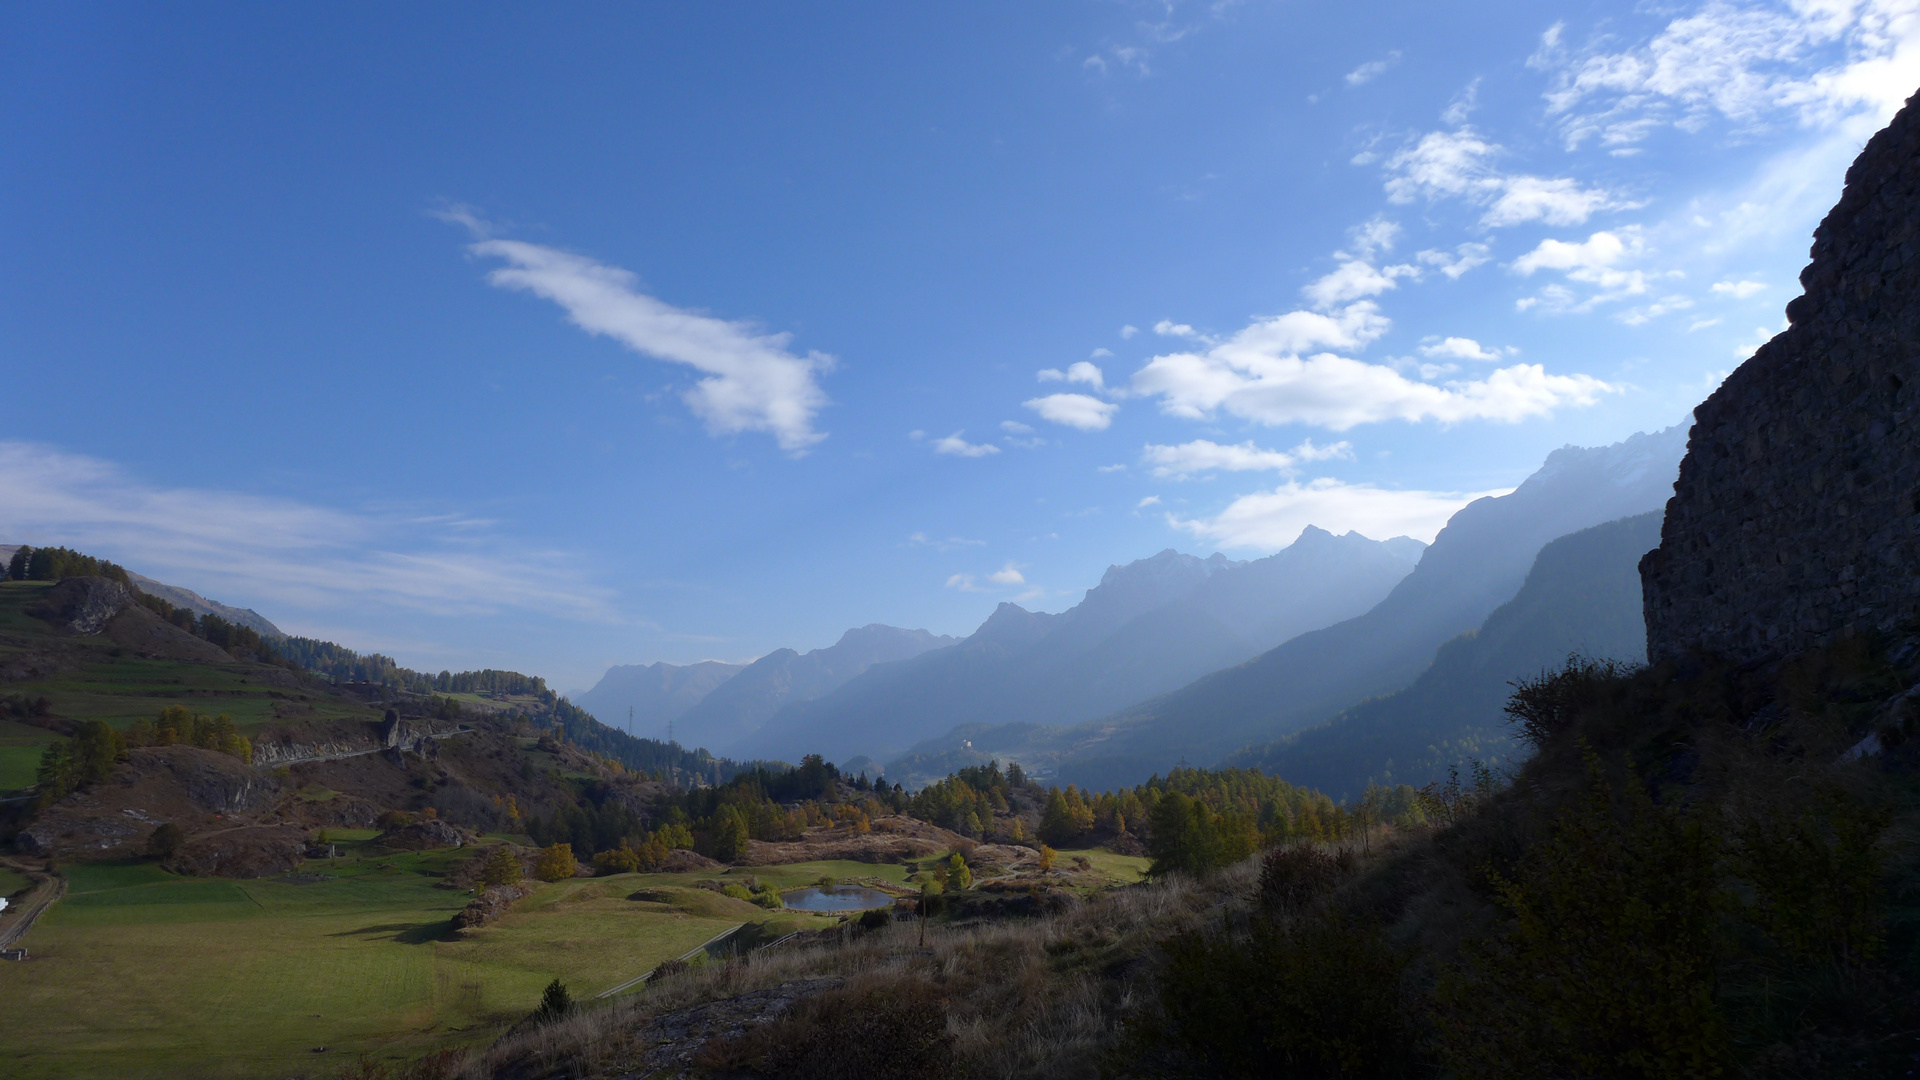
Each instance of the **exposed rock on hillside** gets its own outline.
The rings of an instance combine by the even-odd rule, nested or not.
[[[245,826],[196,837],[183,846],[166,864],[168,870],[185,875],[250,879],[279,875],[299,868],[307,847],[302,829],[286,826]]]
[[[1854,631],[1888,627],[1920,616],[1920,405],[1920,107],[1917,94],[1847,170],[1847,188],[1814,235],[1812,261],[1799,277],[1807,293],[1786,306],[1791,327],[1764,345],[1700,406],[1658,547],[1640,565],[1646,600],[1647,652],[1655,660],[1675,658],[1694,647],[1739,661],[1760,661],[1817,647]]]
[[[102,577],[78,577],[65,579],[56,584],[29,613],[53,624],[58,628],[71,634],[90,635],[103,631],[110,620],[134,603],[134,593],[125,584]]]
[[[140,851],[152,830],[163,822],[175,822],[191,833],[198,829],[217,828],[220,817],[259,809],[279,795],[279,786],[269,774],[225,754],[193,747],[177,746],[135,749],[108,780],[67,797],[50,808],[20,834],[15,842],[27,853],[67,855],[128,855]]]
[[[467,839],[458,829],[438,819],[418,822],[387,831],[376,838],[377,842],[386,847],[403,850],[421,850],[462,847]]]

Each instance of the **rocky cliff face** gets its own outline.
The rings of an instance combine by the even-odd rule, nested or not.
[[[1787,306],[1790,328],[1762,347],[1700,407],[1662,530],[1662,544],[1641,562],[1650,659],[1678,658],[1693,648],[1746,663],[1785,656],[1857,631],[1898,626],[1920,616],[1920,324],[1920,100],[1920,93],[1870,142],[1847,174],[1843,196],[1816,232],[1809,265],[1800,277],[1806,293]]]

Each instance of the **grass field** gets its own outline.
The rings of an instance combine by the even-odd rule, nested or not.
[[[412,1056],[444,1045],[489,1039],[533,1008],[547,982],[557,977],[581,998],[622,983],[742,922],[763,923],[758,939],[832,921],[764,909],[690,886],[699,875],[623,875],[545,885],[498,924],[455,938],[449,922],[470,897],[434,884],[463,851],[309,863],[309,871],[331,876],[314,884],[179,878],[142,863],[76,865],[67,870],[70,893],[25,938],[34,960],[7,968],[8,1031],[5,1075],[40,1077],[254,1077],[337,1071],[362,1057]],[[864,864],[825,863],[772,869],[782,880],[807,881]]]

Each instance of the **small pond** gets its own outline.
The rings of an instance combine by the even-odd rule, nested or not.
[[[866,910],[891,906],[895,899],[883,891],[859,886],[841,885],[828,889],[809,887],[787,891],[781,894],[785,908],[815,912],[834,913]]]

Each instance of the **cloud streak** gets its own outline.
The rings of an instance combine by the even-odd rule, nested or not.
[[[573,323],[589,333],[609,337],[643,355],[690,367],[703,374],[682,398],[716,436],[753,431],[770,432],[783,450],[798,457],[827,436],[815,428],[816,415],[829,401],[816,379],[836,364],[832,357],[815,351],[800,356],[790,350],[790,333],[762,334],[748,323],[721,319],[678,308],[638,291],[638,279],[630,271],[546,246],[511,240],[482,239],[468,246],[473,254],[507,263],[487,273],[487,281],[499,288],[528,292],[559,305]]]
[[[1304,462],[1353,457],[1351,444],[1343,441],[1326,446],[1317,446],[1308,439],[1290,451],[1278,451],[1259,448],[1251,441],[1235,445],[1224,445],[1201,439],[1178,445],[1148,445],[1143,448],[1142,464],[1149,466],[1154,477],[1185,479],[1215,471],[1289,471]]]
[[[470,615],[521,609],[611,622],[610,593],[567,568],[572,560],[561,552],[526,552],[510,563],[497,555],[502,544],[467,517],[353,513],[287,500],[210,489],[162,488],[143,483],[111,463],[32,443],[0,441],[0,503],[7,535],[31,544],[66,544],[126,562],[136,570],[246,603],[274,602],[310,609],[394,608],[438,615]]]

